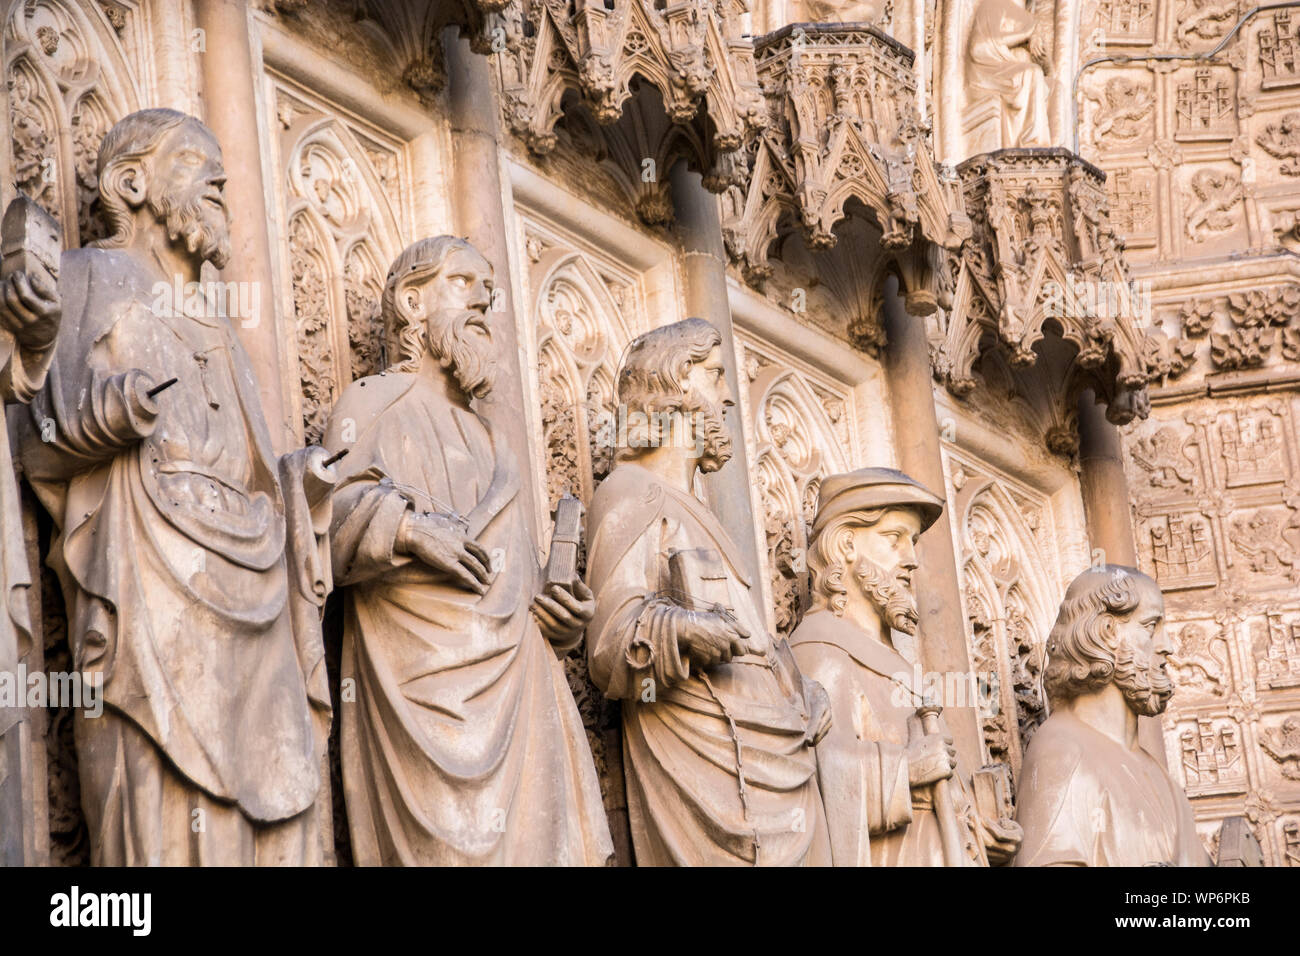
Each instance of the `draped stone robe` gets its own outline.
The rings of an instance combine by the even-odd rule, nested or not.
[[[325,561],[301,485],[281,488],[279,460],[273,455],[249,363],[226,318],[157,308],[156,282],[166,280],[126,251],[83,249],[64,253],[59,281],[64,311],[55,359],[22,440],[26,475],[59,528],[48,559],[60,578],[68,606],[69,638],[75,669],[102,677],[105,714],[96,720],[78,714],[75,725],[83,801],[95,864],[227,864],[319,862],[321,848],[312,807],[320,787],[321,732],[329,717],[318,609],[326,583],[317,575]],[[173,376],[179,381],[155,399],[160,411],[151,437],[142,440],[125,395],[134,390],[139,369],[159,383]],[[300,533],[286,536],[286,514]]]
[[[493,441],[480,418],[454,405],[421,375],[388,373],[352,382],[331,415],[326,447],[351,449],[336,493],[333,541],[336,579],[347,586],[342,678],[355,683],[355,702],[343,702],[341,743],[344,785],[354,858],[360,865],[602,865],[613,852],[590,749],[560,661],[529,609],[542,584],[530,523],[517,498],[520,478],[511,449]],[[450,585],[439,573],[394,549],[401,517],[411,509],[464,515],[468,532],[493,556],[498,572],[484,596]]]
[[[973,97],[981,94],[997,96],[1000,106],[1002,148],[1045,146],[1050,145],[1047,111],[1047,88],[1044,74],[1022,39],[1034,30],[1035,19],[1018,0],[981,0],[971,16],[966,72],[967,86]]]
[[[28,686],[19,680],[18,666],[31,649],[31,627],[27,601],[31,578],[22,526],[21,503],[13,468],[8,428],[0,428],[0,600],[0,680],[5,680],[16,698],[0,700],[0,866],[30,864],[34,858],[31,827],[23,824],[31,811],[33,778],[29,751],[20,724],[26,720],[25,695]],[[20,346],[9,332],[0,332],[0,399],[5,403],[28,403],[44,383],[54,352],[52,347],[36,354]]]
[[[1197,835],[1192,808],[1185,794],[1164,768],[1142,748],[1131,750],[1064,710],[1052,714],[1037,731],[1027,749],[1019,783],[1016,818],[1025,831],[1015,866],[1143,866],[1147,865],[1208,866],[1211,862]]]
[[[923,733],[916,710],[923,698],[914,682],[913,666],[892,648],[868,636],[827,609],[808,613],[790,637],[792,652],[805,676],[822,684],[830,697],[834,723],[817,748],[818,774],[835,866],[945,866],[940,831],[929,786],[911,789],[906,748],[910,739]],[[987,865],[987,856],[978,832],[974,807],[958,770],[949,780],[969,865]],[[947,732],[940,716],[940,731]]]
[[[597,612],[588,630],[591,678],[608,697],[622,701],[623,746],[632,834],[637,865],[789,865],[830,863],[812,750],[805,742],[809,718],[806,685],[784,643],[771,640],[737,549],[714,516],[700,501],[667,485],[633,462],[622,462],[600,486],[591,505],[588,577],[597,597]],[[732,610],[767,656],[750,654],[699,674],[679,650],[672,621],[675,598],[669,595],[668,555],[673,549],[715,549],[724,561]]]

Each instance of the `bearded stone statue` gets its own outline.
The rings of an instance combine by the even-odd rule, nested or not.
[[[812,748],[830,726],[824,690],[801,676],[786,645],[767,632],[757,584],[748,577],[741,553],[708,505],[694,491],[697,472],[714,472],[726,465],[732,451],[723,411],[734,403],[725,376],[721,334],[705,320],[693,318],[647,332],[632,342],[617,380],[617,402],[622,421],[616,465],[592,498],[588,577],[596,593],[596,614],[587,632],[591,680],[610,698],[621,701],[630,828],[638,865],[793,865],[829,862]]]
[[[420,239],[401,253],[390,268],[381,302],[391,364],[386,372],[352,382],[334,409],[325,435],[328,448],[350,451],[340,466],[332,535],[335,577],[347,597],[341,675],[356,697],[342,702],[341,748],[343,779],[354,860],[360,865],[601,865],[613,853],[599,785],[581,719],[565,678],[560,658],[577,646],[593,609],[592,595],[581,581],[544,584],[528,517],[518,498],[523,475],[515,450],[496,436],[472,404],[491,392],[498,368],[491,327],[492,268],[472,245],[453,236]]]
[[[1052,712],[1029,743],[1021,773],[1016,817],[1025,830],[1024,844],[1015,862],[1019,866],[1073,865],[1078,866],[1211,865],[1196,833],[1191,805],[1183,792],[1159,762],[1138,745],[1138,717],[1162,714],[1174,692],[1164,659],[1173,649],[1164,632],[1164,598],[1156,581],[1136,569],[1111,564],[1083,571],[1069,586],[1049,638],[1044,683]]]
[[[912,866],[985,865],[1009,860],[1019,842],[1020,831],[1012,820],[986,820],[976,811],[943,719],[927,731],[917,710],[926,702],[913,665],[894,648],[892,631],[915,634],[919,620],[912,576],[917,569],[915,541],[942,513],[942,501],[906,474],[881,467],[827,477],[821,484],[808,555],[814,603],[789,640],[802,673],[826,687],[835,719],[830,731],[817,747],[818,775],[835,866]],[[941,832],[945,822],[955,828],[960,861],[946,859]],[[952,820],[941,819],[934,792],[941,785],[952,795]]]
[[[152,108],[129,115],[108,131],[97,154],[100,198],[110,231],[108,238],[62,256],[59,284],[64,319],[45,386],[33,400],[21,447],[25,474],[58,528],[48,556],[63,588],[73,664],[86,680],[101,681],[104,712],[98,719],[76,711],[75,742],[92,862],[99,865],[294,865],[322,862],[317,800],[329,713],[319,613],[329,587],[326,527],[332,474],[319,447],[275,457],[248,359],[228,320],[200,281],[204,264],[223,268],[230,256],[221,150],[209,130],[192,116]]]

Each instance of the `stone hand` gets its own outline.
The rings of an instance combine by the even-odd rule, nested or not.
[[[1013,859],[1018,850],[1023,838],[1023,831],[1019,824],[1010,818],[1001,818],[991,821],[981,817],[980,827],[990,865],[1000,865],[1008,863]]]
[[[41,352],[54,344],[61,318],[61,302],[56,283],[44,274],[16,272],[3,282],[0,294],[0,326],[11,332],[22,347],[30,351]]]
[[[576,581],[570,588],[558,583],[552,583],[543,593],[536,596],[531,605],[532,612],[544,637],[554,644],[565,645],[575,640],[594,616],[595,606],[594,595],[582,581]]]
[[[748,642],[749,634],[732,616],[713,611],[698,611],[682,609],[678,621],[677,640],[679,652],[688,658],[696,669],[706,670],[720,663],[727,663],[734,657],[751,653]]]
[[[951,777],[956,767],[956,750],[951,735],[943,734],[915,735],[908,744],[907,753],[909,768],[909,782],[912,787],[926,786]]]
[[[456,523],[442,514],[415,514],[408,512],[403,518],[397,535],[397,549],[417,559],[427,566],[447,575],[456,586],[483,595],[492,577],[490,556],[474,539],[464,534]]]
[[[829,731],[832,725],[831,702],[825,689],[819,682],[805,678],[805,702],[809,712],[808,728],[805,739],[808,746],[816,746]]]

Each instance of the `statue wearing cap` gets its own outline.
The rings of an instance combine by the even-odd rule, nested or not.
[[[911,575],[918,567],[914,543],[942,512],[942,500],[907,475],[892,469],[869,468],[824,479],[807,558],[812,578],[812,607],[789,639],[801,672],[826,687],[835,720],[817,748],[818,772],[834,866],[901,865],[911,866],[984,865],[1009,859],[1019,842],[1019,829],[1011,820],[985,821],[977,813],[957,770],[956,751],[940,717],[927,729],[917,711],[924,701],[911,664],[893,645],[892,630],[915,634],[919,619]],[[946,850],[934,791],[946,789],[944,810],[951,837]]]

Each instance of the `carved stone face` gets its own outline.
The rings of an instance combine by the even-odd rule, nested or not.
[[[1167,673],[1167,656],[1174,650],[1165,633],[1163,596],[1157,584],[1144,576],[1138,582],[1140,597],[1138,604],[1127,616],[1113,616],[1115,633],[1119,647],[1116,663],[1115,683],[1121,689],[1131,709],[1143,716],[1155,716],[1163,712],[1172,694],[1172,683]]]
[[[857,560],[852,569],[854,582],[889,626],[905,633],[914,634],[917,626],[918,613],[911,575],[918,566],[915,546],[921,532],[922,518],[913,508],[890,508],[874,524],[858,526],[853,532],[853,549]]]
[[[166,229],[172,242],[183,243],[189,253],[223,269],[230,259],[229,219],[223,192],[226,177],[219,145],[206,127],[195,121],[186,121],[167,132],[150,158],[146,201],[151,212]]]
[[[408,306],[418,318],[422,312],[426,322],[426,339],[430,353],[454,374],[460,387],[467,395],[482,398],[491,391],[496,371],[495,350],[489,320],[494,283],[492,266],[480,255],[471,249],[455,249],[450,253],[437,273],[422,285],[407,287]]]
[[[694,440],[698,449],[700,470],[707,473],[717,471],[731,456],[731,440],[725,428],[725,411],[736,404],[726,379],[724,360],[720,346],[714,346],[703,361],[692,364],[683,384],[687,393],[687,400],[683,405],[683,411],[693,413],[695,424]]]

